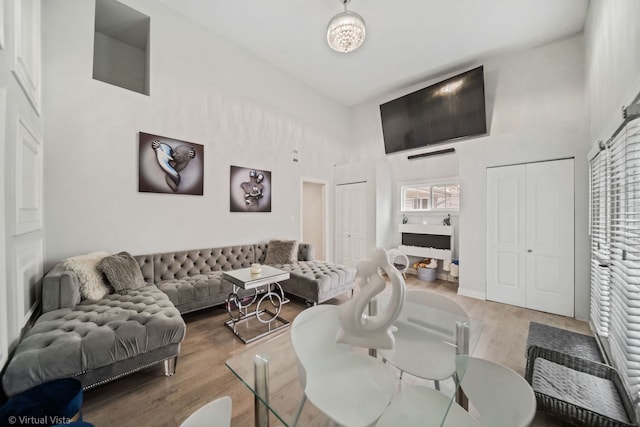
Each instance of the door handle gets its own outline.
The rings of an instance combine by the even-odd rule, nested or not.
[[[528,253],[532,253],[532,250],[530,249],[527,250]]]

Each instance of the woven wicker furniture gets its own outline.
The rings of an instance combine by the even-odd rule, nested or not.
[[[610,427],[626,427],[638,425],[630,398],[624,387],[617,370],[605,364],[594,337],[589,336],[537,323],[531,321],[526,351],[527,361],[525,377],[534,390],[538,409],[576,426]]]

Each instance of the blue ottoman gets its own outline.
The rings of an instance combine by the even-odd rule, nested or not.
[[[82,403],[82,385],[78,379],[69,378],[51,381],[31,388],[9,399],[0,409],[0,425],[19,426],[52,426],[60,424],[68,424],[79,414]]]

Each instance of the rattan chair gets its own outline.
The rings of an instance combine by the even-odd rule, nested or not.
[[[618,372],[612,367],[604,363],[594,338],[589,336],[537,323],[531,321],[526,353],[527,360],[525,379],[531,384],[535,394],[538,409],[573,425],[595,427],[638,427],[637,420],[630,397],[625,388]]]

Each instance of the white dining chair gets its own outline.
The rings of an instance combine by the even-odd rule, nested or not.
[[[431,388],[417,385],[405,385],[394,398],[387,409],[376,423],[376,427],[438,427],[442,426],[451,427],[472,427],[481,426],[478,420],[472,416],[460,406],[453,402],[451,397]],[[510,427],[496,425],[495,427]]]
[[[534,392],[524,378],[511,369],[491,361],[467,356],[457,356],[457,373],[461,380],[461,386],[469,400],[471,411],[467,412],[450,397],[428,387],[417,385],[405,385],[395,397],[377,423],[375,427],[391,427],[395,426],[416,427],[442,426],[447,427],[528,427],[535,416],[536,404]]]
[[[230,427],[232,411],[232,400],[228,395],[214,400],[204,405],[189,416],[186,420],[182,422],[181,427]]]
[[[291,341],[297,358],[300,380],[304,390],[304,395],[298,409],[293,425],[297,423],[306,399],[335,422],[340,425],[354,427],[372,425],[381,415],[394,394],[396,382],[393,370],[378,359],[369,356],[365,353],[351,351],[354,347],[336,342],[336,335],[339,328],[338,307],[333,305],[321,305],[306,309],[295,318],[291,326]]]
[[[413,289],[406,292],[404,305],[402,311],[394,324],[398,330],[394,332],[395,344],[394,349],[377,351],[385,360],[401,370],[400,379],[405,371],[420,378],[434,381],[437,390],[440,386],[439,381],[449,378],[456,372],[456,347],[452,344],[456,343],[456,321],[470,323],[470,318],[466,311],[460,304],[444,295],[429,291]],[[386,294],[379,295],[381,305],[385,304]]]
[[[393,248],[393,249],[386,250],[389,258],[389,262],[402,274],[405,279],[406,277],[406,273],[409,267],[409,260],[406,254],[403,253],[398,249]]]
[[[484,359],[465,356],[457,356],[457,362],[459,375],[461,379],[461,386],[470,403],[477,411],[480,423],[484,427],[508,426],[513,427],[524,427],[529,426],[535,416],[536,408],[536,400],[533,390],[527,381],[519,374],[506,366]]]

